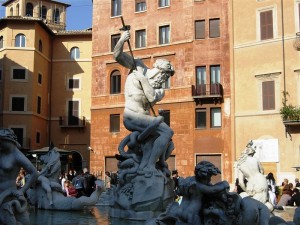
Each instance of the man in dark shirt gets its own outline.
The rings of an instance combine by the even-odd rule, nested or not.
[[[300,195],[299,190],[298,188],[294,188],[293,193],[294,193],[291,198],[288,202],[289,207],[290,206],[294,206],[295,204],[298,208],[300,205]]]

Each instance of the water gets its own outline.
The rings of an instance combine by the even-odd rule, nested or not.
[[[125,220],[114,218],[109,218],[109,206],[95,206],[93,207],[89,207],[79,211],[63,211],[43,210],[31,208],[30,211],[29,209],[31,225],[144,225],[146,221],[135,221]]]

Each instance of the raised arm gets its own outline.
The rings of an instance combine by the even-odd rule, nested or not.
[[[125,43],[126,42],[130,39],[130,35],[129,31],[124,31],[121,36],[114,49],[114,53],[113,55],[115,60],[121,65],[132,70],[134,69],[134,60],[132,56],[127,54],[123,52],[123,48]]]

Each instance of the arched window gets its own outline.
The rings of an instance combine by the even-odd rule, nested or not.
[[[19,10],[19,4],[17,4],[16,7],[16,16],[19,16],[20,15]]]
[[[41,53],[43,49],[42,41],[40,40],[39,40],[39,44],[38,48]]]
[[[26,38],[24,34],[17,34],[15,38],[15,47],[25,47],[26,43]]]
[[[40,13],[40,18],[45,19],[47,18],[47,10],[46,6],[42,6]]]
[[[10,11],[10,16],[13,16],[13,8],[11,6]]]
[[[121,92],[121,75],[119,71],[118,70],[114,70],[111,74],[110,79],[110,93],[113,94],[117,94]]]
[[[26,11],[25,15],[29,17],[33,17],[33,7],[32,3],[27,3],[26,6]]]
[[[73,47],[72,49],[71,47],[70,54],[71,59],[76,59],[80,58],[80,52],[78,47]]]
[[[0,49],[3,48],[3,36],[0,36]]]
[[[60,14],[59,9],[55,8],[57,9],[53,10],[53,20],[55,24],[59,24],[60,22]]]

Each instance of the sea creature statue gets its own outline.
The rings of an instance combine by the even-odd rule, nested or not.
[[[183,196],[181,204],[174,202],[168,206],[167,210],[157,217],[146,221],[145,225],[227,225],[268,225],[269,223],[270,213],[267,207],[262,203],[250,197],[241,198],[236,192],[229,192],[229,185],[227,181],[222,181],[213,185],[211,182],[211,177],[221,172],[211,163],[207,161],[202,161],[195,166],[195,176],[186,178],[179,178],[179,190],[178,194]]]
[[[95,205],[100,195],[104,190],[104,182],[100,180],[95,181],[97,187],[90,197],[83,196],[79,198],[71,197],[66,197],[63,193],[61,185],[58,182],[59,173],[61,170],[60,154],[59,153],[54,146],[50,145],[49,150],[45,155],[41,156],[40,160],[45,165],[41,172],[40,172],[35,186],[27,191],[27,195],[29,200],[29,203],[36,206],[41,209],[58,210],[81,210],[84,206],[88,206]]]
[[[27,201],[24,194],[35,181],[38,175],[36,170],[32,164],[19,149],[21,146],[18,142],[13,130],[9,129],[5,129],[1,128],[0,131],[0,225],[30,225],[29,215],[27,209]],[[21,189],[17,189],[16,184],[16,178],[21,168],[25,170],[27,174],[27,180],[25,184]]]
[[[119,160],[118,167],[119,183],[115,190],[114,199],[114,203],[109,214],[113,217],[142,220],[159,214],[165,210],[167,205],[174,200],[175,195],[173,189],[174,183],[170,177],[171,173],[166,162],[174,148],[174,145],[172,140],[173,130],[165,123],[162,115],[156,116],[153,106],[164,97],[164,90],[162,86],[175,72],[173,67],[169,61],[165,59],[158,59],[153,63],[153,68],[148,68],[140,59],[135,59],[123,51],[124,43],[129,42],[130,35],[128,30],[123,32],[114,50],[114,57],[117,62],[130,70],[125,83],[125,101],[124,118],[123,122],[126,129],[132,132],[122,140],[118,149],[120,153],[115,156]]]

